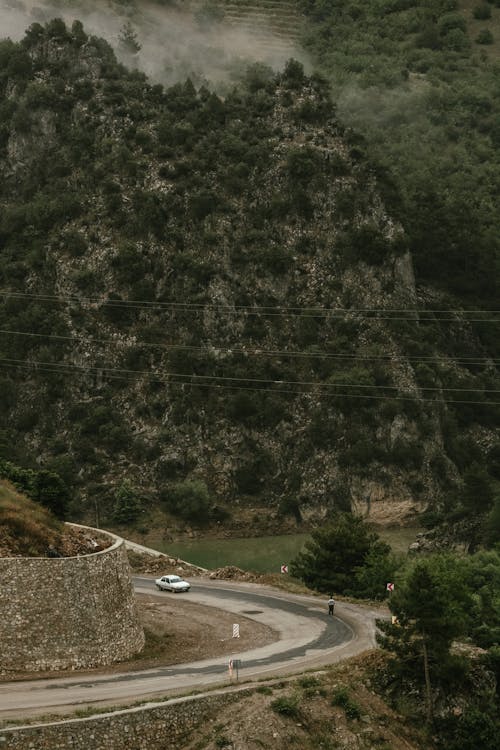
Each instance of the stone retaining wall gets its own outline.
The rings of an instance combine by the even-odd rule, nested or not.
[[[126,551],[122,540],[118,540],[110,547],[100,552],[71,558],[0,558],[0,671],[4,673],[86,668],[126,659],[141,650],[144,644],[144,634],[138,620]]]
[[[205,722],[208,735],[217,717],[217,709],[239,699],[243,693],[251,693],[251,688],[233,693],[228,693],[182,699],[176,699],[149,707],[142,707],[81,719],[77,719],[49,724],[0,730],[0,750],[109,750],[176,750],[194,729]]]

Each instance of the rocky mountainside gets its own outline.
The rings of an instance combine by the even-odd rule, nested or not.
[[[165,90],[119,64],[107,42],[87,35],[79,21],[69,28],[57,18],[45,25],[33,24],[20,44],[5,41],[0,44],[0,201],[1,209],[0,400],[5,421],[1,451],[6,459],[56,470],[75,491],[74,515],[133,521],[159,506],[186,520],[221,521],[250,505],[261,515],[278,512],[306,520],[321,517],[330,509],[353,507],[379,522],[401,521],[456,494],[461,472],[472,459],[492,467],[497,459],[499,407],[491,404],[498,373],[468,314],[457,309],[457,302],[430,288],[416,288],[404,232],[383,207],[377,181],[385,177],[366,161],[356,136],[340,126],[323,80],[306,77],[299,63],[290,61],[281,75],[259,65],[249,68],[238,87],[223,99],[187,81]]]

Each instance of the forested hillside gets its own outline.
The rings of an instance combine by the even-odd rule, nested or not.
[[[462,0],[380,0],[373,3],[313,0],[302,0],[302,7],[313,25],[306,31],[305,44],[331,82],[342,119],[365,137],[364,149],[380,164],[379,185],[394,214],[403,222],[410,244],[418,280],[436,285],[459,298],[468,308],[497,309],[500,296],[500,215],[498,199],[500,187],[500,99],[499,92],[500,26],[500,3]],[[477,325],[479,334],[494,356],[500,355],[495,327]]]
[[[148,523],[150,511],[158,506],[186,522],[228,521],[250,506],[259,521],[277,513],[297,519],[319,518],[330,508],[356,508],[382,523],[408,519],[424,509],[459,514],[488,510],[494,500],[490,491],[480,506],[471,489],[476,481],[488,486],[499,476],[498,387],[494,330],[499,318],[491,306],[495,276],[488,264],[463,276],[472,288],[463,290],[443,273],[426,272],[425,253],[449,259],[435,236],[408,223],[407,193],[397,190],[356,132],[340,123],[325,78],[305,76],[301,65],[291,60],[280,74],[255,64],[223,98],[189,80],[166,89],[119,64],[106,41],[88,36],[81,22],[32,24],[22,42],[3,41],[0,47],[1,291],[1,403],[4,416],[2,455],[12,462],[58,472],[75,493],[72,514],[105,521]],[[417,259],[418,283],[414,281],[411,249]]]

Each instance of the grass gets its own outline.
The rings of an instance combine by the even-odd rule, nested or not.
[[[0,516],[2,520],[1,526],[0,547],[4,547],[7,553],[11,555],[37,556],[44,555],[48,546],[56,544],[64,526],[47,509],[16,491],[8,481],[0,480]]]

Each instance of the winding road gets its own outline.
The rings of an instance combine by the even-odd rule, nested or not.
[[[280,634],[274,643],[232,656],[241,660],[239,679],[245,681],[301,672],[336,662],[375,646],[375,619],[381,616],[380,610],[342,602],[337,604],[335,617],[328,617],[325,602],[314,597],[293,595],[257,584],[193,579],[189,596],[202,605],[215,607],[267,624]],[[201,661],[132,672],[80,676],[0,683],[0,720],[56,713],[67,713],[91,705],[105,706],[129,703],[140,700],[224,684],[228,682],[228,656]],[[136,593],[165,596],[165,592],[158,592],[152,578],[133,577]]]

